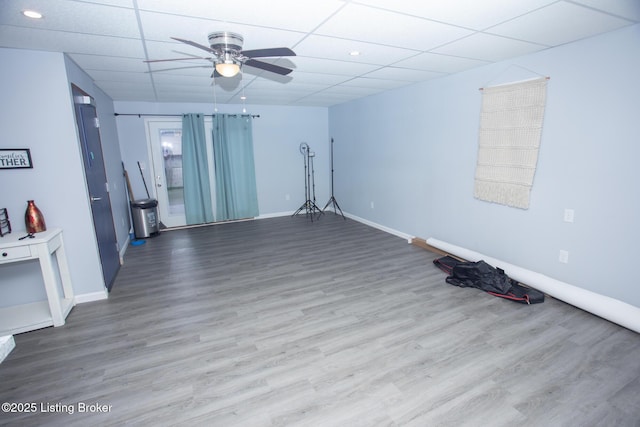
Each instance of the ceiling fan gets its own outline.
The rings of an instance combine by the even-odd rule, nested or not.
[[[293,71],[288,68],[254,59],[255,58],[293,56],[297,55],[290,49],[285,47],[248,50],[242,50],[243,38],[240,34],[222,31],[208,34],[209,47],[200,44],[192,41],[174,37],[170,37],[175,40],[198,48],[214,55],[213,56],[200,58],[211,61],[215,68],[212,77],[232,77],[237,75],[243,65],[249,66],[282,75],[287,75]],[[143,61],[147,63],[171,61],[186,60],[191,60],[195,58],[190,57],[188,58],[177,58],[171,59],[149,60]]]

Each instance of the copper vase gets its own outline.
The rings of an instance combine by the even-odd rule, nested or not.
[[[27,208],[25,214],[25,219],[26,231],[29,233],[35,233],[39,232],[46,231],[46,226],[43,214],[35,204],[33,200],[29,200]]]

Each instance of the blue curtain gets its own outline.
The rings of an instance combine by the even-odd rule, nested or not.
[[[218,220],[230,220],[255,217],[259,215],[253,150],[252,127],[252,116],[216,114],[214,118],[213,127],[213,138],[216,188],[216,204]]]
[[[186,224],[197,224],[213,222],[214,218],[210,187],[204,124],[204,116],[200,114],[184,114],[182,121],[182,163]]]

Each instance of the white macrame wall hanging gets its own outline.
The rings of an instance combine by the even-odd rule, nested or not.
[[[531,189],[536,169],[542,129],[546,97],[547,77],[522,82],[483,88],[481,118],[480,123],[478,156],[475,176],[474,195],[478,199],[524,209],[528,209]]]

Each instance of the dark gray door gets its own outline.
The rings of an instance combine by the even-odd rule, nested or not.
[[[94,227],[98,245],[105,285],[110,291],[120,266],[119,254],[111,206],[109,197],[98,123],[95,104],[92,98],[78,88],[73,86],[72,90],[76,117],[82,151],[86,182],[90,198]]]

